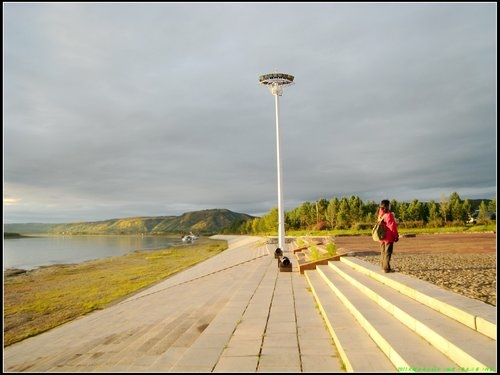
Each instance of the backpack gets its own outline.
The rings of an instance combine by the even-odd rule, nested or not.
[[[383,218],[380,218],[374,226],[372,230],[372,238],[374,241],[378,241],[383,240],[386,236],[386,232],[383,224]]]

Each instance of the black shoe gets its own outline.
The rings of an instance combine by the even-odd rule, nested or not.
[[[391,273],[396,272],[392,269],[387,269],[389,270],[384,270],[385,273]]]

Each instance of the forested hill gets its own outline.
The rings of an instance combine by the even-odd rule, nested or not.
[[[140,217],[112,219],[103,221],[56,224],[31,223],[19,224],[4,224],[4,232],[24,234],[137,234],[174,234],[188,232],[192,232],[196,234],[213,234],[221,232],[232,227],[237,227],[244,221],[255,218],[247,214],[233,212],[226,209],[209,209],[199,211],[187,212],[180,216]]]

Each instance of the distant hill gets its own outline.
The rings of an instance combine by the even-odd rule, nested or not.
[[[39,223],[16,223],[12,224],[4,224],[4,233],[9,232],[9,233],[26,234],[47,234],[51,227],[57,224]]]
[[[140,234],[167,234],[191,232],[198,234],[213,234],[218,233],[235,225],[244,221],[255,218],[247,214],[233,212],[226,209],[207,209],[207,210],[188,212],[180,216],[140,217],[112,219],[103,221],[56,224],[27,223],[25,224],[4,224],[4,232],[24,234]]]

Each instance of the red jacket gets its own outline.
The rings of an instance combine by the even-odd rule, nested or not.
[[[378,218],[383,217],[383,223],[384,227],[386,230],[386,237],[382,240],[379,242],[384,242],[388,243],[393,242],[396,240],[394,239],[399,239],[399,235],[397,227],[397,223],[395,219],[394,214],[390,211],[386,213],[380,208],[379,209],[378,214]]]

